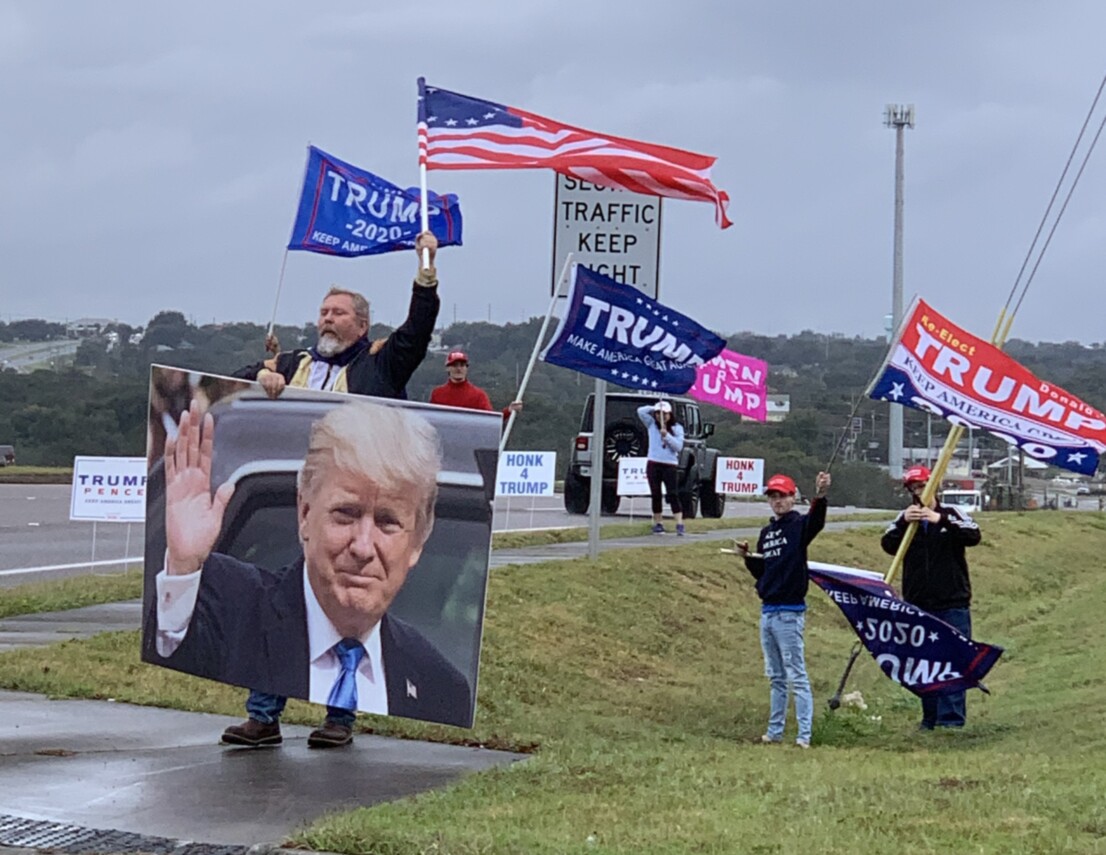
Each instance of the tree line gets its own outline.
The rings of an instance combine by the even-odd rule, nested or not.
[[[0,443],[15,444],[21,464],[68,465],[75,455],[140,455],[144,453],[149,365],[156,363],[221,375],[264,358],[264,327],[249,323],[193,325],[179,311],[159,312],[142,330],[117,324],[81,341],[71,368],[22,374],[9,370],[0,374]],[[884,357],[887,345],[882,338],[849,337],[804,331],[795,335],[764,336],[745,331],[728,337],[729,348],[768,362],[770,392],[790,396],[790,414],[780,423],[761,424],[744,421],[726,410],[703,404],[703,418],[716,426],[712,444],[728,455],[765,458],[766,469],[787,471],[809,484],[841,443],[834,469],[834,495],[844,503],[885,506],[897,502],[892,486],[875,465],[886,461],[887,405],[862,398],[856,411],[860,431],[849,430],[849,416]],[[430,352],[407,386],[410,399],[427,401],[432,387],[445,381],[444,352],[459,347],[470,356],[470,379],[487,390],[494,406],[501,407],[514,399],[541,324],[540,317],[518,324],[456,323],[441,329],[442,352]],[[522,415],[516,422],[509,445],[513,449],[556,450],[563,467],[571,441],[579,428],[583,402],[595,386],[591,379],[538,361],[529,383]],[[1100,409],[1106,406],[1106,347],[1072,342],[1035,344],[1017,339],[1010,341],[1005,350],[1037,375],[1067,389]],[[924,444],[927,430],[938,443],[947,426],[916,411],[904,410],[907,447]],[[314,324],[280,326],[275,329],[284,349],[314,343]],[[21,321],[3,326],[43,334],[47,321]],[[387,335],[392,328],[377,324],[369,333],[374,339]],[[993,455],[1005,455],[1005,446],[994,443]]]

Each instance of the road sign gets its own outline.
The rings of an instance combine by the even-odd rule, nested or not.
[[[619,458],[618,478],[616,491],[619,496],[646,496],[651,494],[646,475],[647,458],[639,457],[628,457],[624,456]]]
[[[763,495],[764,460],[752,458],[718,457],[716,467],[715,492],[730,495]]]
[[[497,469],[496,490],[496,497],[525,496],[551,496],[554,492],[554,483],[556,475],[556,451],[509,451],[500,455]]]
[[[553,254],[552,287],[555,291],[566,256],[571,252],[574,261],[644,292],[656,300],[659,294],[659,268],[661,212],[661,198],[612,188],[606,188],[557,173],[556,178]]]
[[[76,456],[74,460],[71,494],[70,521],[145,522],[147,461],[145,457],[98,457]]]

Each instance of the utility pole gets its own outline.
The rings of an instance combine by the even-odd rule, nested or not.
[[[896,130],[893,275],[892,298],[892,328],[897,331],[903,318],[903,273],[902,250],[903,226],[903,176],[904,128],[914,128],[914,105],[886,105],[883,124]],[[903,405],[892,404],[890,408],[888,458],[890,476],[897,480],[901,479],[903,472]]]

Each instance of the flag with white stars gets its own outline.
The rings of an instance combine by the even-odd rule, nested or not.
[[[961,692],[978,686],[1004,652],[1002,647],[969,639],[954,628],[931,614],[901,600],[893,588],[877,573],[844,566],[809,562],[809,576],[843,612],[860,640],[887,677],[918,696],[935,696]]]
[[[507,169],[546,168],[599,185],[650,195],[714,203],[717,223],[722,229],[732,225],[726,214],[729,196],[713,184],[709,175],[716,158],[669,147],[607,135],[568,125],[523,110],[429,86],[419,78],[418,133],[420,163],[428,169]]]
[[[419,188],[403,189],[368,171],[343,161],[313,146],[309,146],[308,159],[299,205],[288,249],[347,257],[379,254],[413,248],[421,227],[420,203],[421,195]],[[428,191],[429,227],[438,238],[439,246],[461,245],[463,223],[458,197],[452,194],[444,196]]]
[[[565,314],[555,334],[541,356],[545,361],[626,387],[643,391],[682,394],[696,381],[697,368],[721,352],[726,341],[686,316],[644,295],[640,291],[574,263]]]
[[[882,367],[867,393],[873,398],[918,409],[943,417],[952,424],[986,431],[1040,461],[1087,475],[1095,474],[1100,455],[1106,448],[1106,415],[1060,387],[1040,379],[994,345],[962,329],[921,300],[916,298],[906,313]]]

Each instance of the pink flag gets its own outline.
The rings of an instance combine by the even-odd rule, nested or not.
[[[757,421],[766,421],[767,373],[768,365],[763,361],[725,349],[719,355],[698,367],[696,381],[687,393],[693,398],[725,408]]]

